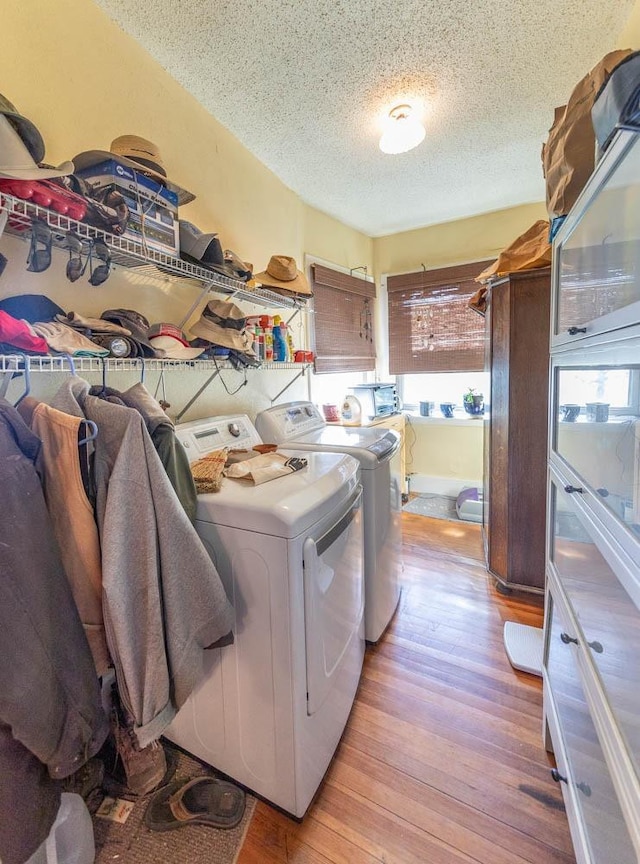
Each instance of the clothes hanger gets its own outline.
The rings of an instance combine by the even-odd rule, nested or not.
[[[135,358],[140,361],[141,366],[141,370],[140,383],[144,385],[145,373],[145,362],[144,357],[140,356],[141,357]]]
[[[63,355],[67,361],[69,365],[69,370],[72,375],[77,377],[77,372],[73,358],[71,354],[66,353]]]
[[[88,443],[96,439],[98,434],[98,429],[97,425],[94,421],[88,420],[81,421],[88,426],[90,431],[90,434],[77,442],[79,447]]]
[[[99,357],[100,361],[102,365],[102,388],[98,396],[102,397],[106,394],[107,386],[107,370],[106,361],[104,357]]]
[[[24,366],[23,370],[25,386],[24,392],[20,396],[14,404],[16,408],[20,403],[30,392],[31,387],[30,378],[30,371],[29,360],[25,354],[17,354],[16,356],[21,358]]]

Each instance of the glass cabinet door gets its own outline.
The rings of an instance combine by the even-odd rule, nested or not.
[[[565,780],[572,783],[589,846],[592,864],[637,864],[637,859],[611,779],[606,761],[586,701],[574,655],[575,634],[562,623],[555,603],[551,605],[549,647],[547,661],[547,673],[561,727],[566,759],[572,775]]]
[[[555,336],[578,337],[624,325],[622,319],[618,323],[615,313],[631,304],[640,303],[640,148],[640,136],[630,132],[620,133],[596,169],[580,200],[584,205],[569,215],[558,235],[555,248],[556,301],[554,327]]]
[[[626,587],[618,577],[592,537],[589,524],[575,506],[574,496],[567,494],[552,478],[552,531],[550,555],[559,580],[570,602],[581,631],[573,634],[593,661],[608,703],[617,717],[635,771],[640,775],[640,666],[637,661],[640,651],[640,583],[627,572],[623,571]]]
[[[579,361],[569,366],[566,358],[553,360],[554,396],[552,407],[552,460],[555,453],[590,487],[587,491],[594,494],[615,519],[624,524],[636,537],[640,537],[640,346],[636,340],[581,353]]]

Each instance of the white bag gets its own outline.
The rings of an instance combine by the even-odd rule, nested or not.
[[[62,793],[60,805],[56,819],[47,838],[25,864],[95,864],[95,846],[92,820],[83,798],[76,793]]]

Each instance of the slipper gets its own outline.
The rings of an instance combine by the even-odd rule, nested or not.
[[[244,791],[230,782],[207,776],[185,780],[175,781],[160,789],[152,796],[144,815],[145,824],[150,829],[156,831],[172,830],[189,824],[206,825],[218,828],[232,828],[239,824],[244,813],[246,800]]]

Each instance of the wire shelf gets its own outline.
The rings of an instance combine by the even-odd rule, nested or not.
[[[296,298],[290,298],[262,288],[251,289],[244,283],[214,272],[171,255],[147,248],[127,238],[108,233],[27,200],[20,199],[5,193],[0,193],[0,201],[8,213],[7,232],[24,239],[29,239],[32,219],[37,218],[47,223],[52,229],[54,246],[65,249],[66,233],[73,230],[80,237],[103,240],[109,247],[114,264],[157,278],[160,274],[171,278],[189,280],[213,292],[219,293],[267,308],[278,308],[299,309],[304,308],[305,302]]]
[[[103,359],[96,357],[72,357],[73,365],[69,362],[68,356],[48,355],[37,356],[17,354],[0,355],[0,373],[23,371],[26,363],[29,372],[102,372],[103,364],[107,372],[146,371],[216,370],[235,369],[228,360],[218,359],[173,360],[152,358],[107,358]],[[262,362],[260,366],[246,367],[248,372],[253,369],[272,370],[303,370],[310,367],[312,363],[276,362]],[[243,367],[238,371],[245,371]]]

